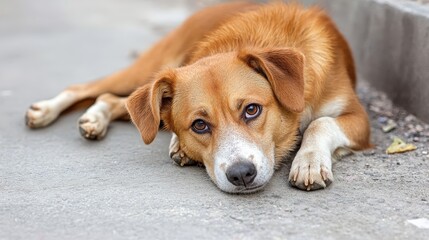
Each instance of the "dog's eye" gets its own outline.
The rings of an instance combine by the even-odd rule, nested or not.
[[[200,134],[202,134],[210,132],[210,129],[208,125],[204,120],[198,119],[192,123],[192,130],[197,133]]]
[[[247,120],[245,121],[254,119],[260,115],[262,108],[260,105],[256,104],[250,104],[245,108],[244,113],[244,119]]]

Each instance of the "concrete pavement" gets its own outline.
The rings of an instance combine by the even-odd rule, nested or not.
[[[396,108],[382,95],[363,84],[358,90],[371,114],[375,149],[348,157],[334,165],[335,182],[323,191],[307,192],[291,188],[287,182],[290,160],[276,173],[271,182],[263,191],[249,195],[230,195],[219,191],[200,167],[177,167],[168,157],[169,133],[160,133],[152,145],[145,146],[133,125],[119,121],[112,125],[106,138],[99,142],[87,141],[80,137],[76,121],[83,111],[73,112],[62,117],[50,127],[38,130],[30,130],[24,126],[24,112],[32,102],[51,97],[70,84],[97,78],[125,66],[131,62],[130,52],[143,50],[184,18],[191,10],[200,6],[200,2],[174,1],[100,0],[93,1],[73,0],[18,0],[12,1],[0,0],[0,239],[429,239],[429,229],[421,229],[407,222],[411,219],[429,218],[429,164],[427,126],[402,110]],[[384,151],[395,134],[419,146],[416,151],[398,155],[386,155]],[[399,128],[386,135],[379,128],[386,116],[397,121]],[[410,130],[410,125],[423,127],[418,136]]]

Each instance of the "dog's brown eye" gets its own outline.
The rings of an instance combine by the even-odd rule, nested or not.
[[[192,123],[192,130],[197,133],[199,134],[203,134],[209,132],[210,130],[209,126],[208,125],[204,120],[198,119]]]
[[[257,104],[249,104],[245,109],[244,114],[244,118],[247,122],[247,120],[251,120],[259,116],[261,112],[261,106]]]

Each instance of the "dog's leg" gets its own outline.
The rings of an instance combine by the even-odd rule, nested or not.
[[[150,82],[154,74],[164,67],[176,67],[180,65],[185,57],[186,50],[189,46],[183,42],[189,41],[189,35],[186,39],[182,37],[183,33],[186,29],[181,27],[160,41],[147,51],[139,56],[139,57],[132,65],[125,69],[100,80],[88,83],[75,85],[68,88],[52,99],[37,102],[31,105],[26,114],[26,124],[31,128],[37,128],[44,127],[50,124],[66,109],[78,102],[87,99],[94,99],[105,93],[111,93],[117,95],[124,96],[128,95],[137,88]]]
[[[107,93],[99,96],[94,104],[80,117],[79,122],[79,129],[82,136],[87,139],[94,140],[98,140],[102,138],[106,135],[108,126],[111,121],[122,118],[123,119],[129,119],[129,116],[125,106],[126,98],[124,97],[122,98],[112,94]]]
[[[176,67],[182,64],[187,50],[192,43],[189,39],[189,36],[183,38],[183,32],[187,31],[184,25],[160,41],[147,51],[139,56],[139,57],[132,65],[125,69],[100,80],[88,83],[75,85],[68,88],[52,99],[42,101],[32,104],[26,113],[26,124],[31,128],[37,128],[44,127],[50,124],[66,109],[78,102],[87,99],[95,99],[100,95],[106,93],[111,93],[117,95],[124,96],[128,95],[137,88],[150,82],[154,74],[164,67]]]
[[[132,78],[132,68],[130,68],[100,80],[92,82],[70,86],[54,98],[33,103],[26,113],[26,124],[31,128],[38,128],[47,126],[56,120],[62,112],[76,103],[86,99],[95,99],[100,95],[108,92],[119,95],[128,95],[135,89],[134,85],[128,83],[126,80]],[[123,84],[119,84],[122,80]]]
[[[88,83],[75,85],[68,88],[52,99],[42,101],[32,104],[26,113],[26,124],[31,128],[37,128],[44,127],[50,124],[66,109],[78,102],[87,99],[94,99],[105,93],[111,93],[117,95],[124,96],[128,95],[138,87],[150,82],[152,76],[164,66],[178,66],[183,58],[183,53],[174,52],[168,51],[168,44],[172,45],[172,38],[165,38],[148,51],[141,55],[136,62],[129,67],[117,73],[97,81]]]
[[[54,121],[58,117],[61,112],[69,107],[78,101],[79,101],[74,91],[65,90],[55,97],[51,99],[37,102],[31,105],[27,111],[25,117],[26,121],[26,125],[31,128],[37,128],[44,127],[48,125]]]
[[[322,117],[311,122],[304,134],[302,144],[293,161],[289,176],[290,183],[298,188],[306,190],[314,190],[327,187],[333,181],[332,164],[332,158],[344,153],[346,149],[358,150],[370,147],[369,140],[369,125],[367,115],[359,103],[355,103],[353,107],[346,109],[354,109],[356,111],[342,115],[335,118],[331,117]]]
[[[187,157],[180,147],[180,144],[178,136],[174,133],[172,133],[172,136],[169,147],[169,153],[170,157],[174,162],[180,166],[187,166],[196,165],[199,163]]]

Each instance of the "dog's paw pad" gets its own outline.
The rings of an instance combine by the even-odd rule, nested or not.
[[[331,163],[329,157],[322,154],[312,153],[308,154],[298,154],[296,158],[294,159],[289,176],[289,181],[291,185],[300,189],[309,191],[314,190],[325,188],[330,185],[333,181],[333,174],[330,168]]]
[[[100,140],[106,135],[109,121],[101,114],[87,113],[86,112],[79,120],[79,130],[81,135],[85,138],[91,140]]]
[[[58,113],[55,111],[50,106],[47,101],[43,101],[34,104],[30,106],[26,113],[25,118],[25,122],[28,127],[33,128],[37,128],[44,127],[48,125],[54,121],[58,116]]]

